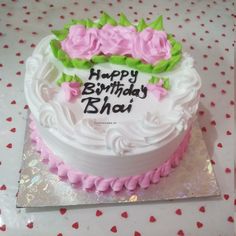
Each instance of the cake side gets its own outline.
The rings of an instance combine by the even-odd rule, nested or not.
[[[41,154],[42,161],[47,164],[50,170],[57,174],[60,178],[68,180],[69,183],[73,185],[82,187],[85,190],[95,190],[101,192],[106,192],[110,190],[118,192],[124,189],[131,191],[135,190],[138,186],[144,189],[148,188],[152,184],[157,184],[160,180],[161,177],[165,177],[169,175],[172,169],[178,166],[188,146],[190,138],[191,132],[191,128],[187,133],[182,141],[174,153],[170,156],[168,160],[163,163],[156,168],[150,170],[144,173],[132,176],[133,175],[118,177],[110,177],[108,178],[100,176],[90,175],[77,170],[71,166],[67,165],[50,150],[41,138],[36,128],[35,124],[32,119],[30,124],[31,134],[31,139],[35,145],[35,149]]]

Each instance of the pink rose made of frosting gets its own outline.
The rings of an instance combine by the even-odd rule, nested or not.
[[[151,28],[147,28],[141,32],[137,34],[137,36],[133,38],[133,46],[132,55],[134,58],[138,58],[143,60],[148,63],[152,64],[156,64],[159,61],[164,59],[168,59],[172,56],[170,51],[171,47],[167,39],[167,34],[163,31],[158,31],[154,30]]]
[[[168,92],[167,91],[163,86],[162,88],[163,84],[163,81],[161,80],[156,84],[149,84],[147,85],[147,89],[152,92],[155,97],[159,100],[164,96],[166,96]]]
[[[132,41],[133,37],[135,37],[137,33],[135,27],[133,26],[123,27],[125,26],[114,26],[107,24],[99,31],[100,40],[101,44],[101,50],[103,54],[108,55],[131,55],[132,53]]]
[[[93,28],[86,28],[81,25],[77,25],[71,26],[67,38],[62,41],[61,44],[62,49],[72,58],[86,59],[90,60],[94,55],[104,54],[105,55],[122,55],[131,56],[142,60],[147,63],[155,64],[161,60],[165,59],[169,59],[171,56],[171,48],[170,44],[167,39],[167,34],[163,31],[157,31],[151,28],[147,28],[141,32],[137,32],[134,26],[130,26],[126,27],[122,26],[114,26],[107,24],[101,29]]]
[[[97,55],[101,53],[100,46],[101,46],[98,34],[99,30],[100,29],[94,28],[85,28],[84,26],[80,25],[75,25],[70,27],[69,33],[66,39],[65,39],[61,42],[61,46],[64,51],[72,58],[90,59],[95,55]]]
[[[63,84],[62,82],[61,88],[64,92],[64,94],[66,101],[70,102],[71,101],[80,95],[80,83],[78,82],[64,82]]]

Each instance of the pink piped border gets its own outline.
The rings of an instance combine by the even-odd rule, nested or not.
[[[94,189],[100,192],[103,192],[111,190],[118,192],[124,189],[132,191],[139,187],[144,189],[149,187],[150,184],[157,184],[160,180],[161,176],[162,177],[168,176],[172,169],[179,165],[181,159],[188,146],[190,138],[191,132],[191,128],[187,133],[178,148],[173,154],[168,161],[159,167],[140,175],[124,177],[117,177],[105,178],[97,176],[93,176],[83,173],[74,170],[68,166],[61,160],[52,153],[47,147],[41,139],[37,131],[35,124],[32,119],[30,122],[31,135],[30,136],[32,141],[34,142],[36,151],[41,154],[42,161],[48,165],[49,169],[55,173],[56,172],[59,177],[63,179],[67,179],[70,184],[75,185],[81,185],[85,190],[89,190]]]

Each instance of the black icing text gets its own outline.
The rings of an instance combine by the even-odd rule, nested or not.
[[[101,70],[94,70],[92,67],[88,80],[90,80],[83,85],[82,95],[90,95],[85,97],[81,100],[82,103],[86,103],[84,113],[95,113],[93,114],[99,113],[101,114],[106,113],[108,116],[111,112],[114,113],[123,113],[125,112],[130,113],[132,108],[133,102],[134,101],[133,96],[141,99],[145,99],[147,95],[147,88],[143,85],[139,88],[135,88],[135,84],[137,80],[138,71],[131,70],[130,72],[125,70],[117,71],[119,70],[113,70],[110,74],[106,73],[101,73]],[[125,96],[130,97],[128,104],[111,104],[109,101],[109,95],[114,95],[118,98],[121,96]],[[108,79],[111,83],[103,83],[103,81]],[[124,83],[123,79],[124,80],[128,80],[129,83]],[[119,101],[119,99],[116,100]]]

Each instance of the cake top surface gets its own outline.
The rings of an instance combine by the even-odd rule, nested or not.
[[[86,151],[92,148],[101,153],[108,152],[122,156],[131,153],[139,152],[140,148],[150,151],[153,147],[161,146],[168,142],[188,127],[188,123],[196,111],[198,104],[199,89],[201,84],[199,76],[193,67],[193,60],[188,54],[182,54],[181,44],[163,30],[162,17],[158,17],[155,21],[148,25],[142,18],[137,25],[132,25],[122,13],[118,22],[105,13],[96,23],[89,20],[73,20],[61,30],[53,31],[54,35],[47,36],[38,44],[33,53],[26,63],[25,92],[27,100],[34,117],[39,121],[41,125],[50,129],[51,133],[74,147],[79,146]]]

